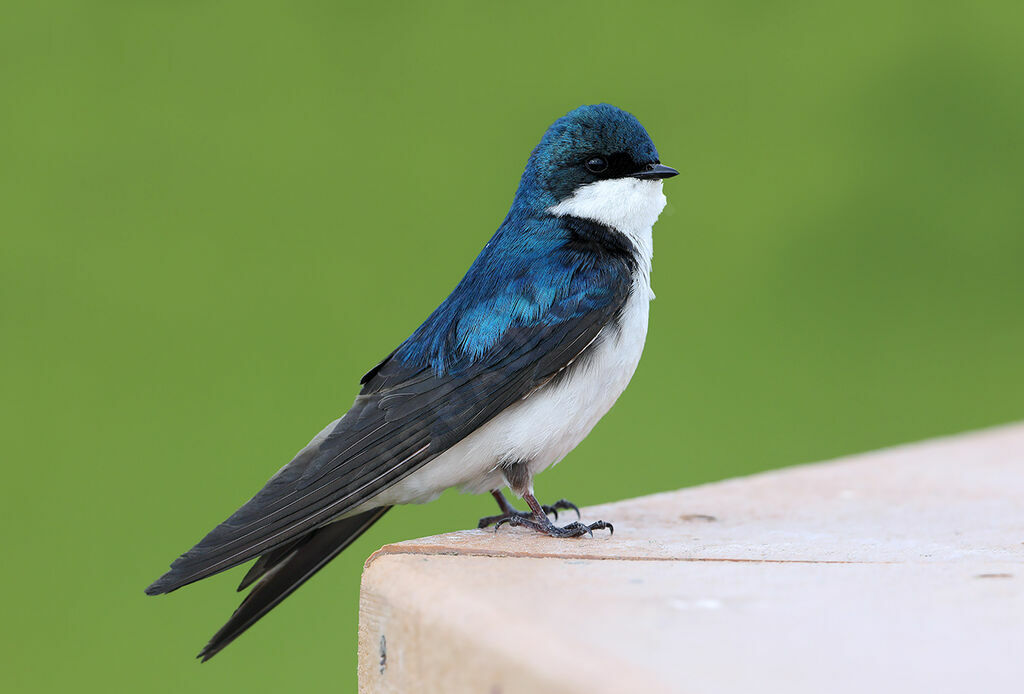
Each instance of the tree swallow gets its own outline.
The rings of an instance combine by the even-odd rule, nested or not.
[[[564,500],[543,507],[534,496],[533,478],[577,447],[624,390],[640,360],[648,325],[653,225],[666,204],[661,181],[679,172],[661,163],[652,139],[634,116],[609,104],[580,106],[552,124],[530,156],[508,214],[455,289],[412,335],[360,379],[361,389],[350,410],[321,431],[251,499],[173,563],[168,571],[145,590],[150,595],[166,593],[258,557],[238,587],[256,586],[198,656],[204,661],[216,654],[347,547],[393,505],[428,502],[453,486],[471,493],[491,492],[502,514],[481,519],[479,526],[521,525],[555,537],[575,537],[613,526],[603,521],[556,526],[546,514],[576,506]],[[501,491],[506,485],[529,505],[527,513],[513,509]]]

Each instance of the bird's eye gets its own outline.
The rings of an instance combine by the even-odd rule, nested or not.
[[[608,164],[607,160],[601,157],[592,157],[585,164],[585,168],[592,173],[600,173],[604,171],[608,168]]]

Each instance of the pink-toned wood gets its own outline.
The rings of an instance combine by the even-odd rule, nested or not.
[[[762,691],[811,692],[1015,690],[1024,677],[1024,425],[1016,425],[584,509],[584,521],[602,518],[615,523],[615,535],[559,541],[522,529],[464,531],[385,546],[367,561],[361,597],[359,676],[361,692],[733,692]]]

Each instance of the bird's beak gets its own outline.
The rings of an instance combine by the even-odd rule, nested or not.
[[[678,171],[670,167],[659,164],[648,164],[640,171],[632,174],[631,177],[642,179],[666,179],[678,175]]]

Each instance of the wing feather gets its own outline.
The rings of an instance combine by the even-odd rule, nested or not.
[[[456,362],[441,375],[428,365],[411,365],[398,357],[401,347],[364,376],[364,386],[349,412],[330,430],[315,439],[243,506],[171,565],[171,569],[146,590],[151,594],[168,592],[294,542],[312,530],[346,514],[439,455],[512,404],[534,392],[581,355],[615,317],[629,296],[628,281],[604,282],[599,301],[572,296],[552,307],[543,323],[509,326],[486,355]]]

